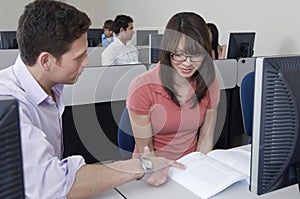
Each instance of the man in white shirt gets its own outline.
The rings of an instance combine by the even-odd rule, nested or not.
[[[139,63],[138,58],[138,51],[134,45],[132,44],[130,40],[131,40],[134,33],[133,20],[130,16],[124,15],[118,15],[115,19],[113,25],[113,30],[116,36],[113,42],[106,48],[104,50],[102,53],[102,65],[115,65],[134,64]]]
[[[27,198],[86,198],[119,185],[143,177],[150,185],[159,185],[166,182],[169,166],[184,168],[182,164],[163,158],[150,157],[149,148],[145,147],[145,156],[141,159],[133,159],[122,161],[117,161],[109,164],[95,165],[86,164],[82,156],[74,155],[65,158],[61,157],[63,152],[62,137],[62,115],[64,110],[63,93],[64,84],[74,84],[89,63],[87,51],[87,31],[91,23],[88,16],[74,7],[59,1],[47,0],[37,0],[26,5],[24,12],[20,18],[17,31],[18,41],[20,53],[14,65],[0,71],[0,96],[9,95],[14,97],[18,100],[19,108],[23,167],[24,175],[25,193]],[[151,163],[152,169],[144,169],[145,160]]]

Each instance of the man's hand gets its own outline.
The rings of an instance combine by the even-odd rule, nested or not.
[[[143,155],[141,156],[151,160],[154,168],[154,171],[151,176],[147,179],[147,183],[148,183],[153,186],[158,186],[164,184],[167,180],[168,175],[168,171],[170,167],[173,167],[184,170],[186,166],[173,160],[170,160],[163,157],[151,157],[149,147],[145,146]]]

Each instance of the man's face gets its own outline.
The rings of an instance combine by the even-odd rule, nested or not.
[[[113,33],[113,31],[107,28],[105,28],[104,31],[105,37],[108,38],[112,37]]]
[[[54,69],[52,69],[56,71],[53,73],[56,77],[53,77],[57,83],[70,84],[71,84],[75,83],[83,71],[85,66],[89,64],[89,58],[87,52],[87,34],[83,34],[83,35],[72,43],[70,50],[63,54],[60,60],[56,60]]]
[[[128,23],[128,27],[127,28],[124,32],[124,37],[125,37],[127,41],[131,40],[134,33],[135,33],[133,23],[131,22],[132,23]]]

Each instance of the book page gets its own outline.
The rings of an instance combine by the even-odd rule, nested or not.
[[[210,151],[207,155],[229,166],[238,170],[248,176],[250,176],[250,168],[251,152],[240,149],[234,148],[235,149],[221,150],[220,149],[216,150]]]
[[[174,168],[170,168],[169,173],[169,177],[175,181],[193,192],[202,198],[208,198],[220,192],[229,186],[238,181],[243,180],[248,180],[249,176],[225,164],[199,152],[193,152],[179,159],[178,161],[186,165],[186,170],[179,170]]]

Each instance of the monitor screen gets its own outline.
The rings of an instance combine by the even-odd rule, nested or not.
[[[228,59],[237,59],[241,57],[252,57],[254,53],[254,46],[255,32],[234,32],[229,33],[226,51],[226,56],[224,56]]]
[[[97,28],[99,29],[88,29],[87,34],[88,43],[88,47],[94,47],[101,46],[102,40],[102,35],[104,31],[102,28]]]
[[[0,31],[0,49],[18,49],[18,44],[17,40],[16,31]]]
[[[21,145],[19,119],[18,101],[10,96],[0,96],[0,160],[0,198],[25,198],[24,193],[23,170],[22,162]]]
[[[150,47],[149,54],[149,63],[158,63],[158,62],[160,59],[160,55],[161,43],[163,34],[156,34],[152,35],[152,33],[149,37],[149,49]]]
[[[250,190],[260,195],[269,192],[294,184],[300,183],[300,91],[300,56],[282,56],[280,57],[262,57],[256,59],[255,68],[254,98],[253,121],[252,147],[251,166]]]
[[[136,41],[137,39],[136,43],[138,46],[149,45],[149,37],[150,33],[152,35],[158,34],[158,30],[137,30],[136,33]]]

